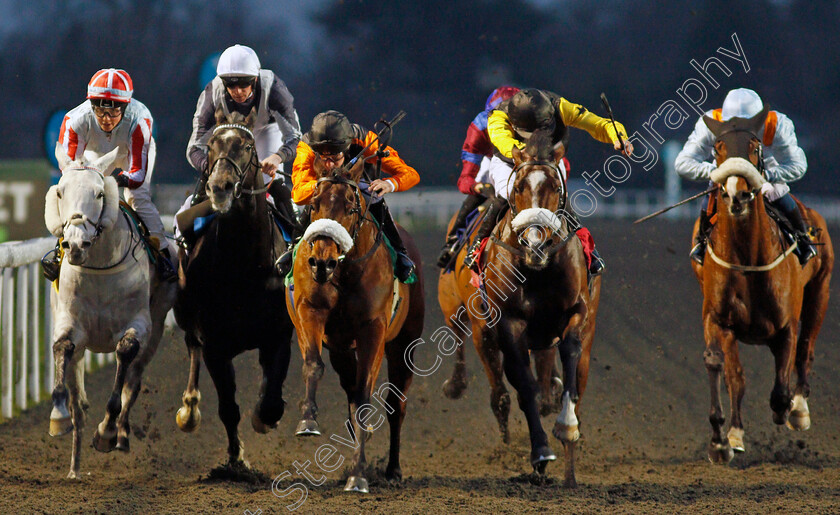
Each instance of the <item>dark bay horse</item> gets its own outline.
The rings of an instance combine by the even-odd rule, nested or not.
[[[518,393],[519,405],[527,419],[531,442],[531,464],[537,472],[544,473],[547,463],[555,459],[540,421],[537,401],[538,385],[530,366],[529,351],[546,351],[558,338],[563,377],[562,409],[552,433],[564,443],[566,461],[565,485],[576,487],[574,468],[575,444],[580,437],[578,420],[579,404],[588,379],[589,361],[600,294],[600,276],[587,283],[587,266],[581,242],[575,235],[568,218],[562,215],[566,197],[564,178],[557,165],[562,158],[564,149],[553,149],[548,135],[538,130],[532,136],[524,150],[514,149],[513,187],[509,199],[512,208],[499,223],[487,245],[485,266],[481,274],[484,286],[480,291],[469,284],[470,274],[459,259],[454,273],[444,276],[439,291],[439,300],[449,327],[461,340],[471,333],[491,382],[491,404],[501,427],[506,427],[507,396],[502,383],[501,370]],[[554,363],[538,359],[538,375],[551,379]]]
[[[320,435],[317,422],[316,388],[325,368],[321,358],[322,345],[329,349],[330,360],[347,395],[349,415],[344,436],[352,442],[355,450],[345,491],[368,492],[368,481],[365,475],[365,438],[383,423],[382,407],[385,411],[390,428],[390,451],[386,474],[387,478],[400,479],[402,474],[399,459],[401,426],[406,412],[406,393],[413,376],[406,360],[413,354],[408,346],[422,334],[424,311],[420,255],[411,237],[400,227],[401,235],[411,258],[417,265],[417,281],[409,285],[395,281],[390,255],[382,240],[384,236],[366,209],[366,201],[357,185],[363,170],[363,160],[352,168],[328,172],[316,158],[315,169],[320,178],[312,201],[311,223],[298,248],[293,268],[294,298],[287,297],[288,308],[297,330],[299,346],[304,360],[303,373],[307,393],[297,435]],[[388,382],[374,388],[384,355],[388,361]]]
[[[219,396],[219,415],[227,432],[229,465],[248,465],[243,456],[243,446],[238,433],[240,414],[235,398],[236,387],[232,359],[246,350],[259,349],[259,362],[263,372],[260,394],[251,418],[253,429],[261,434],[276,426],[284,411],[282,388],[288,369],[293,326],[285,309],[283,280],[275,271],[274,263],[285,247],[282,236],[270,218],[252,130],[254,111],[244,118],[236,114],[227,119],[221,111],[216,111],[217,125],[209,141],[207,193],[216,214],[187,257],[181,250],[179,272],[179,292],[174,308],[177,322],[184,331],[191,362],[188,384],[176,420],[182,431],[193,432],[200,423],[198,377],[202,354]]]
[[[720,185],[716,193],[717,221],[710,237],[705,265],[692,264],[703,293],[703,319],[706,347],[704,358],[710,381],[711,395],[710,419],[712,436],[708,451],[709,459],[715,463],[728,463],[737,451],[744,452],[744,430],[740,411],[745,385],[738,349],[738,341],[769,346],[775,360],[775,380],[770,399],[774,422],[798,430],[809,429],[810,421],[807,399],[810,393],[809,376],[814,357],[814,347],[826,310],[834,257],[832,244],[824,220],[816,211],[799,206],[807,223],[811,226],[820,250],[818,256],[801,266],[775,223],[766,213],[764,199],[759,189],[765,181],[760,172],[760,142],[757,136],[764,123],[768,108],[750,119],[734,118],[724,123],[704,116],[705,123],[716,136],[715,151],[718,168],[712,173],[712,180]],[[720,378],[722,370],[730,396],[731,426],[726,437],[723,432],[724,419],[720,396]],[[792,399],[790,388],[790,376],[795,367],[798,378]]]

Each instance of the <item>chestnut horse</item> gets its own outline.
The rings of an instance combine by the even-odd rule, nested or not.
[[[439,300],[449,328],[461,339],[471,334],[491,382],[491,404],[505,439],[509,399],[502,383],[501,370],[517,391],[519,404],[527,419],[531,443],[531,464],[538,473],[544,473],[547,463],[556,460],[541,424],[537,401],[538,385],[530,366],[529,351],[546,351],[558,340],[563,372],[562,409],[552,432],[565,444],[565,485],[576,487],[574,468],[575,443],[580,438],[578,417],[580,401],[588,379],[589,361],[600,294],[600,276],[587,283],[587,267],[582,245],[564,214],[566,191],[563,175],[557,165],[562,158],[564,148],[554,150],[547,134],[536,130],[523,151],[514,148],[513,186],[510,199],[511,209],[498,224],[486,247],[486,264],[481,275],[484,286],[480,291],[470,285],[470,273],[459,258],[453,274],[442,274],[439,289]],[[540,358],[537,362],[539,377],[551,379],[554,362]]]
[[[422,335],[424,311],[420,255],[411,237],[400,227],[401,235],[411,258],[417,265],[417,281],[411,285],[395,282],[390,254],[382,240],[384,236],[366,208],[367,201],[361,193],[358,184],[363,168],[363,159],[352,168],[326,172],[321,161],[315,160],[315,170],[320,178],[312,200],[311,223],[298,247],[293,269],[294,291],[287,298],[287,305],[298,334],[298,341],[304,361],[303,367],[306,395],[302,408],[303,417],[296,432],[299,436],[320,434],[317,422],[316,388],[325,368],[321,358],[322,345],[329,349],[331,363],[338,374],[349,404],[349,418],[346,424],[347,436],[355,450],[345,491],[368,492],[368,482],[365,476],[365,438],[382,424],[382,415],[376,411],[384,403],[390,428],[390,449],[386,477],[394,479],[402,478],[399,457],[401,428],[406,409],[406,392],[412,380],[412,372],[407,363],[413,353],[410,344]],[[384,354],[388,360],[388,381],[373,392]],[[395,290],[401,300],[394,299]],[[372,397],[378,404],[369,404]]]
[[[738,349],[738,341],[769,346],[775,360],[775,382],[769,399],[774,422],[798,430],[809,429],[810,421],[807,399],[810,389],[808,378],[814,358],[814,346],[827,306],[834,253],[824,219],[815,211],[799,205],[805,219],[814,229],[820,248],[818,256],[802,267],[775,222],[766,214],[764,198],[759,189],[765,181],[760,172],[760,141],[757,137],[767,115],[766,108],[751,119],[734,118],[723,123],[704,116],[704,121],[716,137],[715,152],[718,167],[712,174],[712,180],[720,186],[715,194],[718,208],[716,224],[710,236],[705,265],[692,264],[703,293],[703,319],[706,347],[704,358],[710,381],[711,403],[709,418],[712,428],[712,436],[708,451],[709,459],[716,463],[728,463],[737,451],[744,452],[744,429],[740,411],[745,385]],[[723,371],[730,398],[731,426],[726,437],[723,432],[724,419],[720,397],[720,376]],[[793,398],[790,389],[790,375],[795,366],[798,378]]]
[[[220,109],[216,114],[217,125],[208,143],[209,176],[206,188],[216,216],[197,240],[188,257],[180,251],[179,290],[174,310],[177,323],[184,331],[191,364],[187,388],[183,396],[183,407],[177,412],[176,423],[185,432],[193,432],[200,423],[198,378],[202,353],[219,397],[219,415],[228,434],[228,465],[248,468],[238,430],[240,412],[235,398],[236,388],[232,358],[247,350],[259,349],[259,361],[263,374],[260,392],[251,420],[254,431],[264,433],[276,426],[284,411],[282,388],[288,369],[293,326],[284,307],[284,284],[273,265],[286,246],[279,230],[270,219],[264,186],[251,129],[254,117],[254,110],[244,119],[236,113],[227,120]]]

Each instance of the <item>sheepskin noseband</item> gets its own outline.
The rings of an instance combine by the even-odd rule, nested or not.
[[[317,220],[311,223],[303,235],[303,239],[312,244],[311,240],[317,237],[326,237],[331,239],[337,243],[342,253],[347,253],[353,248],[353,242],[352,238],[346,229],[341,224],[334,220],[325,218]]]

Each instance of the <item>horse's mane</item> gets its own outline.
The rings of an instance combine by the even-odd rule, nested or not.
[[[534,159],[542,161],[549,161],[553,160],[553,146],[551,138],[553,131],[546,129],[539,129],[534,131],[526,143],[525,152]]]

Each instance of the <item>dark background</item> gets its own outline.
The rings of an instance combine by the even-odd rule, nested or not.
[[[460,148],[468,123],[483,107],[486,96],[499,84],[547,88],[604,116],[598,94],[606,92],[618,119],[633,133],[669,98],[681,102],[676,91],[686,79],[700,77],[688,62],[718,55],[733,72],[729,78],[714,72],[722,87],[710,90],[704,109],[719,107],[727,90],[741,86],[755,89],[770,106],[793,119],[801,145],[809,158],[809,174],[793,188],[797,191],[840,193],[840,185],[830,178],[840,153],[832,137],[840,132],[838,93],[840,89],[840,3],[827,0],[668,1],[427,0],[422,2],[344,1],[279,2],[230,0],[223,2],[157,0],[107,1],[1,0],[0,5],[0,99],[2,111],[0,158],[43,157],[42,130],[51,111],[72,108],[83,100],[88,79],[100,67],[122,67],[133,76],[136,97],[150,107],[157,126],[158,156],[155,182],[191,182],[195,177],[184,156],[199,88],[199,69],[208,56],[238,42],[255,48],[264,66],[280,74],[293,94],[304,132],[317,112],[331,108],[345,112],[354,121],[370,126],[380,117],[405,109],[409,115],[397,128],[393,144],[423,177],[422,185],[453,185],[459,171]],[[572,135],[570,153],[574,175],[601,167],[610,150],[577,130]],[[747,73],[734,61],[714,53],[718,47],[733,49],[731,34],[736,32],[752,69]],[[627,186],[662,186],[662,161],[649,173],[636,166]],[[684,142],[697,117],[689,110],[690,117],[679,129],[662,134]]]

